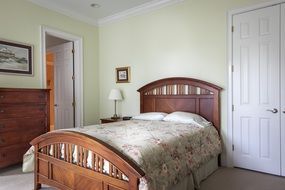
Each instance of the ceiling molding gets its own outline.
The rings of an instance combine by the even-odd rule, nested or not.
[[[160,8],[178,3],[183,1],[185,0],[154,0],[152,1],[135,7],[110,16],[100,19],[99,18],[97,22],[99,26],[109,23],[119,20],[125,19],[125,18],[137,15],[146,13]]]
[[[54,11],[60,14],[62,14],[69,17],[86,23],[89,24],[96,26],[98,26],[97,20],[89,19],[91,18],[87,17],[81,15],[65,9],[63,9],[49,3],[46,2],[48,1],[43,1],[43,0],[39,2],[38,0],[27,0],[41,7],[46,8],[52,11]]]
[[[183,1],[185,0],[154,0],[136,7],[129,9],[126,10],[113,15],[109,16],[96,20],[90,18],[68,10],[59,7],[44,0],[27,0],[41,7],[46,8],[50,10],[69,17],[95,26],[99,26],[104,24],[113,22],[119,20],[120,20],[133,16],[146,13],[160,8],[178,3]]]

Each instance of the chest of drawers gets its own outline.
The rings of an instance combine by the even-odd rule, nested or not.
[[[29,142],[36,137],[48,131],[49,129],[49,90],[43,89],[16,89],[0,88],[0,168],[22,162],[23,154],[28,150],[30,146]]]

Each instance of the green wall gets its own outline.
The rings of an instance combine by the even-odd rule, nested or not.
[[[105,25],[99,28],[99,43],[100,99],[100,113],[102,118],[113,114],[113,102],[108,100],[108,94],[111,89],[116,87],[121,89],[124,95],[124,100],[119,103],[119,114],[124,115],[135,115],[139,113],[139,94],[136,90],[142,86],[152,81],[163,78],[176,76],[197,78],[203,80],[213,83],[223,88],[221,101],[222,115],[222,136],[225,142],[227,134],[227,63],[226,59],[227,55],[227,11],[263,2],[260,0],[186,0],[181,3],[154,11]],[[121,66],[131,66],[131,83],[121,84],[115,84],[115,68]]]
[[[34,88],[41,88],[40,79],[40,70],[39,66],[40,60],[40,26],[43,25],[79,36],[83,37],[84,61],[83,65],[84,71],[84,124],[86,125],[98,122],[99,110],[99,86],[98,79],[99,81],[98,72],[98,28],[70,18],[46,9],[40,7],[31,3],[26,0],[1,0],[0,9],[0,38],[30,44],[32,44],[34,48],[34,76],[21,76],[0,74],[0,87],[11,87]]]

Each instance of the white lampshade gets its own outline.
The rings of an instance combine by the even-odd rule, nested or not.
[[[122,100],[123,99],[121,93],[119,89],[112,89],[110,92],[109,97],[107,97],[111,100]]]

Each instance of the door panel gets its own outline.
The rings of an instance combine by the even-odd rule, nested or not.
[[[233,63],[234,67],[233,80],[233,101],[235,108],[233,115],[233,140],[235,149],[234,152],[234,166],[275,174],[280,175],[280,99],[280,65],[279,56],[280,44],[279,40],[280,32],[280,5],[270,7],[235,15],[233,18],[234,29],[233,38]],[[274,108],[278,109],[278,113],[270,112]]]
[[[282,109],[281,118],[281,146],[282,162],[281,160],[282,166],[282,176],[285,176],[285,4],[283,3],[281,7],[281,28],[282,26],[281,33],[281,56],[281,111]]]
[[[54,85],[55,91],[55,96],[54,100],[55,104],[55,129],[59,129],[70,128],[74,127],[74,111],[72,103],[73,103],[73,82],[72,78],[73,74],[73,55],[72,51],[73,47],[73,42],[69,42],[50,48],[49,51],[53,52],[55,56],[54,59],[54,63],[55,67],[54,71],[55,77]]]

